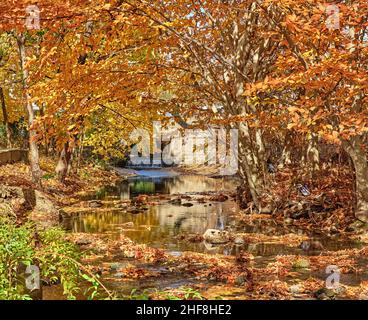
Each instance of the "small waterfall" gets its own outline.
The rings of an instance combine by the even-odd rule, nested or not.
[[[156,169],[160,169],[168,166],[163,165],[160,161],[160,163],[154,163],[153,158],[154,160],[154,156],[152,155],[149,157],[140,157],[139,159],[135,159],[131,157],[126,166],[124,167],[131,169],[139,170]]]
[[[125,168],[138,170],[143,169],[143,170],[150,169],[161,169],[162,167],[162,165],[150,164],[137,164],[128,163],[127,167]]]

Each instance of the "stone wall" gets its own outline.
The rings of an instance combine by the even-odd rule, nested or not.
[[[16,149],[11,149],[9,150],[0,150],[0,165],[9,164],[7,163],[22,162],[20,161],[27,162],[28,160],[28,150]]]

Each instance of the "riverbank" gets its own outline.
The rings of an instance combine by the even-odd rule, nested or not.
[[[136,176],[137,174],[136,170],[132,169],[117,167],[111,167],[111,169],[117,173],[117,174],[123,178],[132,177],[132,176]]]
[[[127,176],[121,175],[111,169],[91,164],[84,164],[76,171],[72,171],[64,183],[59,182],[55,173],[56,160],[49,158],[41,158],[40,165],[42,173],[41,187],[32,183],[29,165],[22,163],[8,164],[0,167],[0,184],[6,186],[11,186],[23,188],[31,188],[44,193],[51,197],[58,205],[62,206],[74,201],[74,199],[87,193],[93,192],[104,186],[114,184]]]
[[[67,177],[65,183],[60,183],[54,171],[56,164],[54,159],[46,158],[42,158],[40,164],[42,172],[42,179],[41,186],[32,183],[31,175],[29,166],[22,162],[0,166],[0,213],[14,218],[18,223],[22,224],[30,220],[43,227],[47,228],[53,226],[57,226],[62,218],[62,208],[79,202],[83,196],[93,193],[103,186],[114,184],[123,178],[112,170],[88,164],[81,167],[78,172],[74,172]]]
[[[176,170],[182,174],[189,174],[198,175],[217,178],[220,177],[225,177],[221,175],[221,169],[223,169],[223,167],[219,165],[192,165],[190,166],[180,166],[175,168]]]

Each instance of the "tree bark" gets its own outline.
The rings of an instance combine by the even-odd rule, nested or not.
[[[70,170],[71,166],[72,153],[69,149],[69,143],[65,143],[63,148],[61,152],[60,153],[58,163],[55,170],[56,173],[60,182],[65,183],[65,180]]]
[[[265,165],[266,163],[264,158],[264,146],[259,132],[255,133],[257,138],[253,139],[249,126],[245,123],[241,123],[239,127],[239,163],[240,175],[245,182],[244,187],[248,189],[249,194],[258,211],[266,213],[266,208],[262,208],[260,197],[262,195],[265,185]]]
[[[7,139],[6,143],[6,147],[8,148],[12,148],[12,137],[8,119],[8,115],[6,105],[5,99],[4,92],[2,87],[0,87],[0,102],[2,110],[3,117],[3,121],[6,133],[6,139]]]
[[[354,166],[355,172],[355,217],[363,222],[368,223],[368,165],[366,152],[363,148],[362,138],[358,136],[350,139],[350,140],[343,143],[344,148],[351,158]]]
[[[47,127],[45,123],[43,125],[43,132],[44,130],[43,137],[44,148],[45,156],[48,157],[49,157],[49,140],[47,136]],[[40,112],[39,110],[40,117],[44,117],[44,105],[41,105],[40,108]]]
[[[32,180],[35,184],[40,185],[41,183],[41,172],[39,164],[39,152],[38,147],[36,141],[36,132],[33,127],[35,116],[32,104],[30,100],[30,97],[28,85],[28,80],[29,74],[26,65],[25,37],[23,33],[17,36],[17,41],[19,53],[21,71],[22,75],[22,81],[24,94],[25,108],[27,112],[28,116],[29,136],[29,159],[31,170]]]
[[[312,170],[312,175],[320,169],[320,156],[318,148],[318,137],[317,135],[312,133],[310,139],[308,140],[308,144],[306,153],[307,167],[310,167]]]
[[[289,132],[287,132],[285,136],[284,143],[284,145],[281,157],[281,162],[280,160],[279,168],[283,168],[284,166],[288,166],[292,164],[291,154],[292,144],[292,134]]]

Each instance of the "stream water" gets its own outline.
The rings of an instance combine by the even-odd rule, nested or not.
[[[181,175],[169,170],[144,170],[136,172],[139,174],[115,186],[106,187],[98,191],[92,198],[102,200],[119,200],[130,199],[142,194],[153,195],[165,195],[173,197],[177,195],[188,195],[187,206],[171,204],[166,201],[161,204],[149,206],[147,211],[139,214],[132,214],[125,212],[117,213],[116,210],[83,214],[74,217],[67,221],[65,225],[70,232],[78,232],[107,234],[112,238],[117,238],[122,234],[130,238],[137,243],[147,244],[152,247],[164,249],[173,255],[179,255],[184,251],[190,251],[214,254],[236,255],[240,250],[245,250],[253,254],[257,265],[262,266],[274,261],[276,256],[289,254],[302,255],[313,255],[321,252],[306,252],[299,248],[278,244],[254,244],[213,246],[205,243],[190,243],[179,239],[181,234],[202,234],[208,229],[217,229],[251,233],[262,233],[268,235],[281,235],[293,232],[299,234],[303,232],[292,227],[280,227],[271,219],[250,225],[237,223],[235,217],[238,212],[238,208],[235,201],[199,203],[188,198],[203,193],[229,191],[235,191],[237,184],[237,180],[233,178],[212,178],[194,175]],[[128,293],[133,289],[161,288],[174,287],[191,284],[194,280],[177,276],[161,277],[163,278],[144,281],[133,281],[128,284],[110,283],[111,287],[120,292]],[[338,250],[359,247],[359,243],[315,236],[327,250]],[[368,280],[368,273],[359,276],[353,274],[343,275],[341,282],[351,285],[358,285],[363,280]],[[132,221],[134,228],[125,229],[120,226]],[[315,276],[326,278],[324,270]],[[300,274],[300,278],[305,278],[311,274]]]
[[[208,229],[224,229],[233,221],[232,217],[238,210],[236,205],[232,200],[224,203],[199,203],[188,201],[189,207],[167,203],[148,207],[146,212],[139,214],[119,214],[115,212],[93,213],[83,215],[69,221],[68,227],[72,232],[107,233],[116,238],[122,233],[138,243],[143,243],[153,247],[166,249],[174,254],[183,251],[192,251],[201,252],[214,251],[227,254],[228,248],[207,246],[203,243],[199,244],[191,244],[178,240],[177,237],[182,234],[202,234]],[[150,171],[138,171],[139,176],[131,178],[114,187],[107,187],[97,193],[98,199],[123,200],[133,198],[139,195],[182,195],[193,196],[203,192],[218,192],[222,190],[235,190],[236,184],[233,179],[212,179],[200,176],[184,175],[177,175],[171,171],[154,170]],[[135,227],[129,230],[122,230],[121,226],[129,222],[133,222]]]

